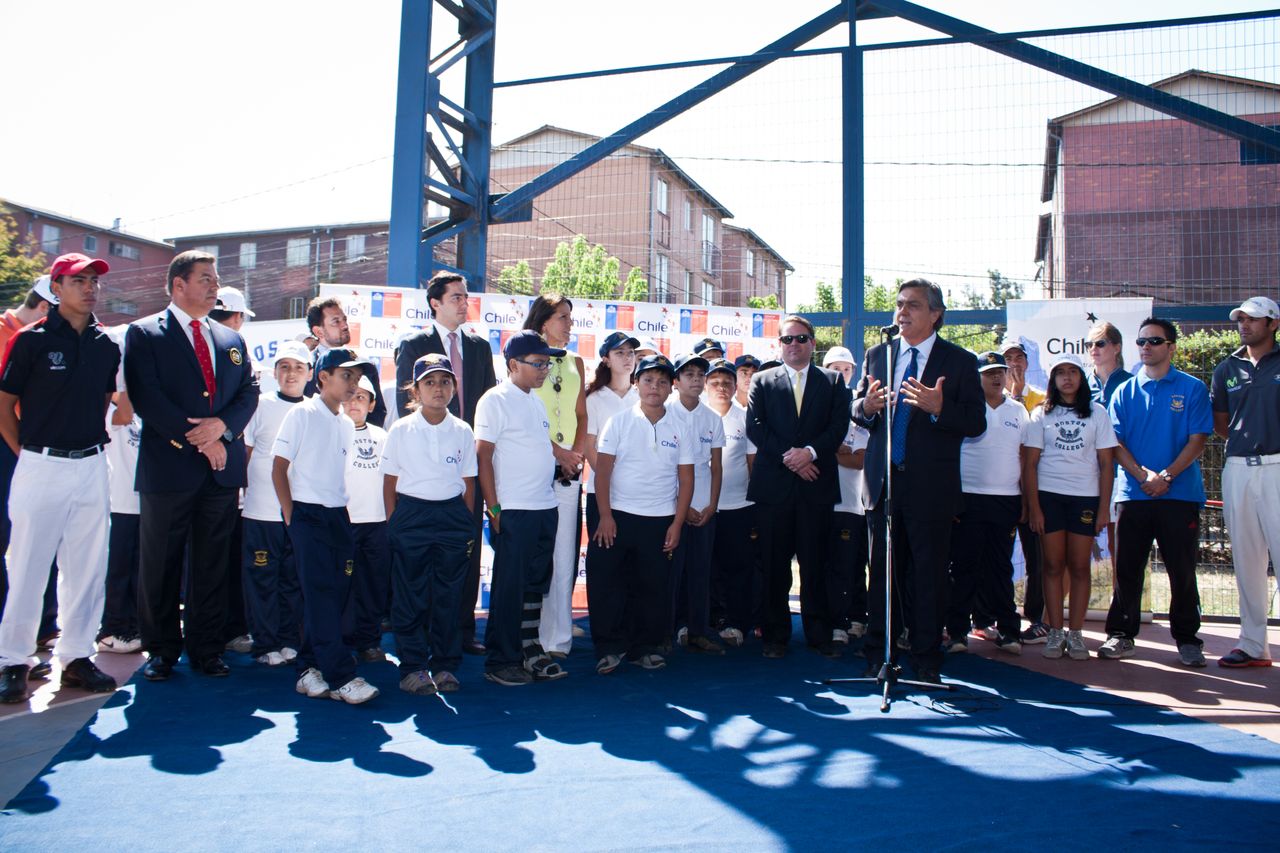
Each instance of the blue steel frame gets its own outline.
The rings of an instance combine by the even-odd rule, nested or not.
[[[845,343],[861,361],[864,326],[890,324],[893,313],[864,310],[863,113],[863,55],[866,51],[944,43],[970,43],[1263,148],[1280,153],[1280,133],[1026,43],[1022,38],[1274,17],[1280,12],[1270,11],[1000,34],[904,0],[845,0],[753,54],[494,83],[493,75],[496,0],[403,0],[388,277],[389,285],[422,286],[431,268],[444,266],[432,258],[433,248],[448,237],[458,237],[457,271],[467,276],[474,290],[485,289],[485,236],[489,222],[527,221],[535,198],[646,133],[778,59],[840,53],[843,99],[842,153],[845,208],[841,312],[807,314],[816,325],[841,326]],[[488,194],[492,93],[495,88],[598,76],[711,64],[730,66],[505,196]],[[944,38],[868,46],[857,45],[857,21],[894,15],[945,34]],[[458,18],[459,40],[435,60],[428,59],[434,4]],[[1174,320],[1221,321],[1234,305],[1164,307],[1162,315]],[[440,76],[460,60],[466,62],[465,108],[440,95]],[[986,325],[1004,324],[1004,310],[948,311],[952,323]],[[849,27],[846,47],[805,50],[802,45],[846,21]],[[450,211],[446,220],[427,227],[424,216],[426,201],[437,201]],[[453,160],[434,142],[429,122],[437,128]],[[435,163],[445,182],[428,179],[428,160]]]

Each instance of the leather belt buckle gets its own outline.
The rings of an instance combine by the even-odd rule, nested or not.
[[[82,459],[85,455],[85,451],[81,450],[75,450],[67,453],[67,458],[74,460]]]
[[[1252,467],[1256,467],[1261,466],[1262,461],[1261,456],[1255,455],[1253,456],[1248,456],[1244,457],[1247,466]]]

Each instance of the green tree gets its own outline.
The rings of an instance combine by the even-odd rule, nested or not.
[[[23,242],[18,239],[16,223],[4,207],[0,207],[0,307],[13,307],[20,303],[34,280],[43,273],[47,265],[46,259],[33,242]]]
[[[648,282],[641,272],[640,267],[632,266],[623,287],[623,300],[640,302],[648,300],[649,288]]]
[[[770,293],[765,296],[754,296],[748,298],[748,306],[752,308],[763,310],[782,310],[776,293]]]
[[[499,273],[496,283],[496,290],[503,293],[529,295],[534,294],[534,285],[532,272],[529,263],[525,260],[520,260],[515,264],[504,267]]]
[[[603,246],[590,244],[583,235],[576,235],[571,244],[562,242],[557,246],[554,260],[545,268],[541,289],[566,295],[593,298],[617,298],[620,282],[620,263],[618,259],[607,254]]]

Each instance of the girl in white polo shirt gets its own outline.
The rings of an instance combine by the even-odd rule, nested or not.
[[[671,562],[692,496],[694,479],[692,441],[683,419],[666,408],[675,373],[673,364],[665,356],[655,355],[642,359],[635,369],[639,403],[611,417],[597,440],[596,498],[600,517],[588,547],[587,564],[590,623],[598,661],[597,672],[606,675],[617,669],[624,655],[644,669],[657,669],[666,665],[658,651],[668,624]]]
[[[1108,523],[1114,472],[1113,455],[1117,440],[1106,409],[1092,400],[1084,368],[1078,356],[1063,354],[1051,361],[1046,401],[1032,413],[1024,438],[1023,489],[1028,505],[1028,518],[1031,529],[1042,536],[1044,599],[1050,631],[1043,654],[1047,658],[1061,658],[1065,652],[1076,661],[1090,657],[1081,633],[1090,595],[1090,564],[1093,539]],[[1066,633],[1063,628],[1064,576],[1069,577],[1070,622]]]
[[[391,553],[392,619],[400,662],[401,690],[418,695],[456,691],[460,685],[455,674],[461,662],[462,649],[459,625],[459,604],[474,542],[473,510],[477,469],[474,434],[465,422],[447,412],[457,383],[450,360],[435,352],[418,358],[413,367],[412,409],[392,426],[383,449],[381,467]]]
[[[639,398],[633,382],[633,373],[637,357],[636,350],[641,342],[623,332],[612,332],[599,347],[600,360],[596,367],[594,377],[586,391],[587,421],[587,440],[583,450],[590,468],[584,485],[586,526],[588,531],[594,531],[600,520],[595,494],[595,479],[597,464],[596,451],[599,436],[612,415],[636,405]]]

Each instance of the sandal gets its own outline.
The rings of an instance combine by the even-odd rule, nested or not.
[[[613,673],[620,665],[622,661],[621,656],[609,654],[599,659],[596,666],[596,673],[603,675],[607,675]]]
[[[568,676],[567,671],[545,654],[524,660],[524,669],[531,674],[535,681],[544,681],[555,680]]]

